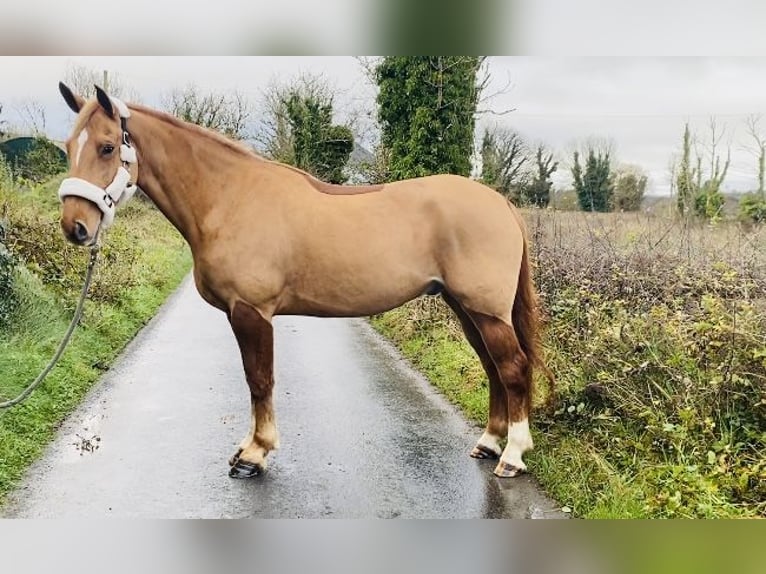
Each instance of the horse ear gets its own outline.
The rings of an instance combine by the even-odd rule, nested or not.
[[[67,104],[75,113],[79,113],[83,106],[85,102],[84,98],[80,96],[73,93],[71,89],[62,82],[59,82],[59,90],[64,99]]]
[[[98,102],[109,117],[114,117],[114,109],[111,100],[107,94],[102,88],[97,85],[94,85]]]

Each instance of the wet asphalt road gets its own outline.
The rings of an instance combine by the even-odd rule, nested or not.
[[[270,455],[266,474],[246,481],[229,479],[227,461],[249,426],[249,401],[237,346],[224,314],[204,304],[188,278],[69,419],[43,458],[31,467],[21,488],[11,497],[2,514],[7,517],[341,517],[345,518],[436,517],[559,517],[554,504],[541,493],[531,476],[501,480],[492,475],[493,462],[472,460],[467,454],[480,434],[396,354],[362,319],[276,318],[276,413],[282,448]],[[100,447],[93,452],[82,452],[83,440]]]

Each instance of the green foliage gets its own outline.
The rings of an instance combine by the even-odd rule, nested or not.
[[[679,214],[683,216],[691,213],[694,199],[697,194],[697,190],[694,183],[696,175],[696,171],[691,165],[690,154],[691,156],[691,135],[688,122],[684,129],[682,148],[682,157],[679,164],[676,177],[677,199],[677,207]]]
[[[612,199],[613,211],[638,211],[641,207],[648,181],[648,177],[635,168],[618,170],[614,179],[614,193]]]
[[[580,164],[578,151],[574,151],[574,161],[572,171],[574,182],[574,187],[577,194],[581,211],[589,211],[608,212],[611,207],[613,191],[613,184],[611,176],[611,160],[609,151],[595,150],[593,146],[589,146],[584,173]]]
[[[697,216],[704,219],[718,219],[722,216],[722,211],[725,201],[723,194],[710,182],[706,182],[694,198],[694,211]]]
[[[7,121],[1,118],[0,119],[0,138],[4,137],[6,135]],[[0,115],[2,115],[3,111],[3,105],[4,104],[0,103]]]
[[[347,126],[332,125],[332,98],[325,99],[307,94],[303,94],[296,90],[285,99],[285,108],[291,131],[295,165],[311,173],[323,181],[340,184],[347,180],[344,170],[353,149],[353,134]]]
[[[23,405],[0,413],[0,503],[54,435],[64,417],[74,409],[85,394],[131,338],[152,316],[158,307],[191,267],[191,257],[185,242],[156,209],[142,202],[133,202],[122,208],[113,228],[103,236],[104,257],[100,259],[97,269],[99,286],[86,303],[84,316],[59,364]],[[37,375],[50,358],[65,330],[81,285],[87,260],[87,250],[65,249],[64,244],[49,240],[45,233],[58,237],[62,235],[57,223],[60,206],[55,195],[58,180],[22,194],[0,184],[0,204],[7,203],[9,230],[20,264],[16,266],[14,290],[17,300],[9,323],[0,328],[0,398],[13,397]],[[36,247],[23,242],[26,233],[42,246]],[[29,256],[34,262],[23,261],[21,256]],[[46,248],[52,262],[45,261]]]
[[[766,516],[766,306],[766,255],[760,248],[764,238],[753,234],[744,241],[738,226],[692,227],[665,220],[625,214],[587,215],[537,211],[525,214],[532,238],[535,275],[545,319],[545,356],[557,379],[557,404],[550,413],[537,409],[533,431],[537,447],[527,459],[530,469],[552,495],[585,518]],[[418,367],[477,423],[486,421],[486,383],[477,357],[471,354],[454,317],[443,304],[421,300],[374,319],[374,325],[391,338]]]
[[[754,223],[762,223],[766,222],[766,199],[758,194],[747,194],[741,198],[739,205],[740,217],[745,220]]]
[[[382,143],[389,152],[392,178],[397,180],[440,173],[452,173],[469,176],[474,137],[475,116],[480,90],[477,84],[477,74],[483,60],[479,57],[427,57],[390,56],[384,58],[375,69],[375,76],[379,89],[377,100],[379,108],[378,115],[382,130]]]
[[[9,251],[18,259],[25,262],[26,268],[40,278],[43,283],[60,295],[77,292],[83,281],[83,274],[88,258],[87,250],[74,246],[64,239],[57,220],[27,202],[16,201],[11,203],[13,224],[8,231],[6,240]],[[140,257],[142,247],[131,235],[131,230],[121,225],[112,230],[99,255],[100,261],[95,273],[89,296],[92,301],[116,303],[125,291],[135,287],[140,279],[133,269]]]
[[[40,183],[63,172],[66,168],[66,161],[65,156],[61,150],[45,137],[37,137],[33,138],[21,138],[4,143],[2,147],[5,151],[6,160],[10,166],[13,177],[34,184]]]
[[[491,131],[487,129],[484,134],[481,147],[482,167],[480,181],[507,197],[518,205],[523,204],[522,189],[528,179],[528,174],[526,167],[530,159],[529,153],[526,145],[519,134],[513,131],[496,129]]]
[[[16,262],[14,258],[5,246],[5,239],[7,222],[0,220],[0,330],[9,324],[11,315],[14,311],[17,298],[14,289],[14,274],[16,266]]]
[[[522,187],[521,194],[524,200],[524,204],[540,208],[549,206],[550,201],[550,194],[553,184],[550,177],[556,170],[558,166],[558,162],[553,162],[553,154],[546,151],[544,145],[538,144],[535,155],[535,165],[536,169]]]
[[[716,153],[716,148],[723,134],[718,132],[715,121],[711,119],[710,126],[711,140],[709,145],[710,153],[710,165],[708,177],[703,184],[703,158],[697,154],[696,167],[692,168],[690,157],[692,140],[688,122],[685,126],[682,144],[682,156],[677,169],[676,182],[677,194],[677,209],[680,215],[685,216],[693,214],[700,218],[715,220],[720,219],[725,200],[721,191],[730,163],[730,151],[722,167],[720,156]]]

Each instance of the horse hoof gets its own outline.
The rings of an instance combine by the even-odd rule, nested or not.
[[[470,454],[471,458],[482,459],[498,459],[500,455],[491,449],[487,447],[480,444],[477,444],[473,449]]]
[[[261,464],[255,463],[251,463],[241,460],[237,460],[230,470],[228,475],[232,478],[239,479],[244,479],[257,476],[263,473],[264,468]]]
[[[229,461],[228,461],[230,466],[234,466],[237,462],[243,450],[242,448],[238,448],[238,449],[235,454],[230,457]]]
[[[500,461],[496,467],[493,472],[497,476],[503,478],[512,478],[524,473],[525,469],[517,467],[511,464]]]

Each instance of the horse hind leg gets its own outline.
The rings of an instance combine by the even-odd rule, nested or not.
[[[458,318],[466,338],[478,356],[489,381],[489,415],[487,425],[484,432],[470,454],[473,458],[484,459],[498,459],[502,452],[500,444],[505,437],[508,429],[508,402],[506,390],[501,381],[498,371],[487,350],[480,333],[470,317],[454,297],[445,291],[442,295],[445,301]]]
[[[266,457],[270,451],[279,447],[278,435],[275,420],[272,397],[274,383],[273,372],[273,328],[270,322],[254,308],[238,301],[230,312],[230,321],[241,352],[245,374],[251,396],[251,426],[249,432],[242,441],[237,451],[228,462],[231,466],[230,476],[236,478],[248,478],[262,473],[266,466]]]
[[[468,312],[476,327],[496,368],[501,382],[506,392],[509,421],[507,433],[507,443],[494,472],[499,477],[513,477],[527,470],[522,458],[524,452],[534,447],[528,424],[531,400],[532,370],[529,359],[522,349],[515,331],[512,325],[494,316],[470,311]]]

